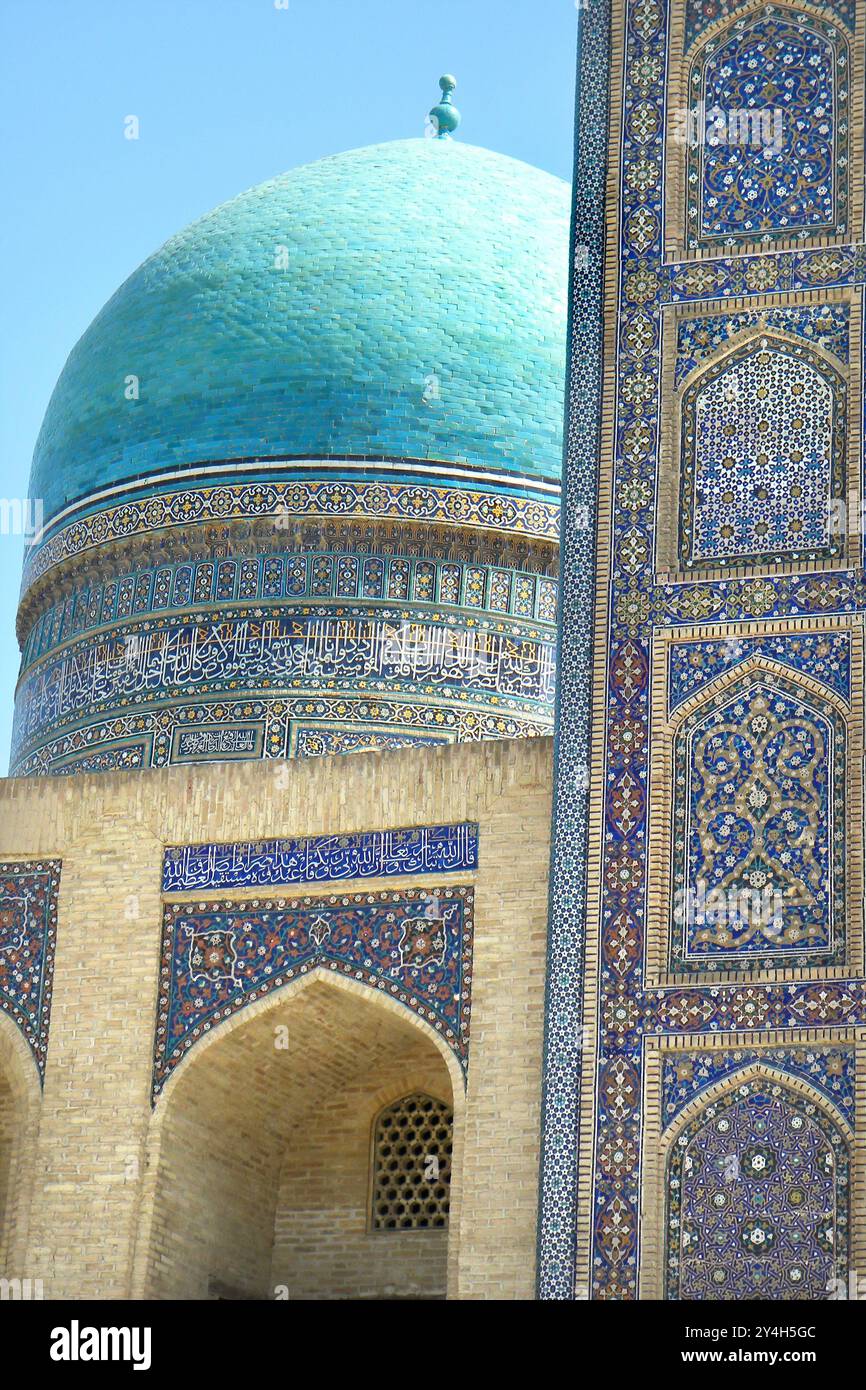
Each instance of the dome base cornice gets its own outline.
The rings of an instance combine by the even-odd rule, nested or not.
[[[412,529],[449,528],[493,542],[507,535],[510,547],[540,543],[557,544],[559,536],[559,498],[547,500],[487,490],[438,486],[427,483],[385,483],[378,481],[332,482],[295,480],[214,485],[135,498],[70,522],[30,549],[25,559],[22,587],[22,609],[40,580],[58,567],[86,555],[105,554],[138,539],[158,555],[167,533],[195,525],[222,528],[235,523],[261,524],[290,533],[298,525],[328,526],[342,522],[389,523]]]
[[[499,536],[457,525],[406,521],[299,518],[269,516],[221,523],[197,522],[104,543],[74,554],[52,566],[22,594],[15,628],[22,648],[29,632],[41,615],[85,586],[110,583],[129,573],[182,563],[249,558],[277,552],[302,555],[329,553],[399,555],[472,565],[505,567],[513,571],[556,578],[558,571],[558,545],[555,540],[526,539],[512,534],[506,547]]]

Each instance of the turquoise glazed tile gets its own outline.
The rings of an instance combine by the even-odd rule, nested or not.
[[[46,521],[68,502],[119,482],[209,460],[272,456],[432,459],[558,479],[561,465],[569,195],[566,183],[509,157],[451,140],[400,141],[344,153],[282,175],[242,194],[175,235],[124,282],[74,348],[54,391],[35,450],[30,494],[44,499]],[[125,399],[125,379],[138,377],[139,400]]]

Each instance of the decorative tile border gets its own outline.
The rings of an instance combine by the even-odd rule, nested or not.
[[[42,658],[22,676],[17,689],[11,762],[17,774],[35,747],[64,730],[135,710],[172,715],[182,698],[220,700],[245,693],[252,699],[262,692],[296,698],[332,691],[389,698],[404,709],[422,694],[444,709],[465,695],[477,706],[550,719],[556,667],[551,628],[485,613],[455,614],[429,608],[276,605],[145,618],[79,638]]]
[[[329,599],[432,603],[548,623],[555,622],[556,580],[545,575],[489,564],[447,560],[426,555],[395,555],[368,551],[364,553],[333,552],[297,553],[285,552],[183,562],[124,572],[118,579],[84,584],[42,612],[28,634],[22,653],[22,670],[56,647],[105,625],[197,605],[223,613],[235,603],[311,600],[325,608]]]
[[[863,1025],[866,986],[856,972],[821,980],[793,970],[783,983],[685,982],[648,990],[644,974],[647,890],[657,880],[649,871],[647,803],[653,629],[691,624],[693,640],[714,636],[699,624],[863,612],[866,593],[862,571],[710,577],[703,583],[658,583],[653,558],[662,405],[662,312],[665,305],[690,300],[718,306],[730,297],[742,313],[750,297],[866,285],[866,245],[809,248],[664,264],[664,142],[671,16],[683,16],[680,7],[649,0],[591,0],[581,11],[574,237],[585,247],[573,278],[569,379],[569,428],[565,470],[558,723],[547,1006],[539,1284],[541,1297],[635,1298],[641,1258],[641,1188],[647,1129],[643,1089],[645,1050],[655,1036],[716,1032],[736,1046],[785,1030],[836,1029]],[[587,570],[591,562],[575,537],[579,515],[597,515],[591,489],[599,456],[595,648]],[[617,205],[609,209],[605,263],[599,246],[606,177]],[[590,762],[587,692],[594,649],[596,677]],[[581,1027],[581,997],[594,1022]],[[587,827],[587,782],[595,789]],[[598,392],[602,363],[607,390]],[[650,1220],[645,1239],[657,1239]]]
[[[387,994],[436,1030],[453,1051],[465,1073],[468,1063],[471,998],[474,890],[469,886],[439,887],[295,899],[257,899],[246,902],[175,902],[165,905],[153,1074],[153,1103],[170,1075],[200,1039],[245,1007],[318,968],[338,973]]]
[[[685,1119],[665,1158],[665,1298],[672,1300],[786,1300],[795,1295],[808,1302],[826,1298],[829,1290],[846,1286],[850,1266],[851,1178],[853,1151],[850,1134],[815,1099],[815,1091],[805,1095],[785,1077],[757,1068],[735,1087],[721,1088],[698,1112]],[[749,1189],[761,1205],[742,1207],[735,1220],[720,1218],[718,1206],[727,1215],[732,1197]]]
[[[548,714],[534,718],[506,706],[491,710],[478,709],[473,700],[459,698],[452,707],[444,707],[433,699],[435,692],[423,686],[415,698],[402,702],[377,695],[330,695],[314,691],[301,696],[231,699],[215,697],[202,703],[182,697],[165,706],[133,713],[111,714],[47,739],[10,765],[11,776],[67,775],[81,771],[96,772],[169,766],[177,752],[179,732],[206,730],[211,737],[217,728],[225,728],[235,738],[253,722],[264,721],[265,735],[261,755],[264,761],[279,760],[308,751],[295,746],[294,737],[314,720],[318,734],[329,733],[330,751],[341,751],[333,744],[347,729],[377,727],[381,747],[384,725],[393,728],[393,747],[402,747],[406,737],[432,735],[435,742],[475,742],[487,739],[550,736],[552,719]],[[197,761],[224,760],[224,753],[197,757]],[[354,751],[350,737],[345,752]]]
[[[22,594],[42,575],[59,563],[107,543],[198,522],[224,522],[273,516],[276,521],[314,517],[399,520],[429,524],[448,523],[487,531],[557,542],[559,535],[559,503],[502,493],[455,487],[432,486],[424,483],[274,481],[256,484],[223,484],[151,495],[106,508],[63,527],[40,546],[32,548],[25,560]]]
[[[630,636],[650,635],[652,626],[743,619],[761,619],[767,616],[794,616],[840,612],[866,611],[866,587],[862,571],[834,571],[825,573],[792,574],[779,577],[744,578],[688,584],[668,584],[648,587],[646,592],[636,596],[620,609],[623,622]]]
[[[261,887],[411,874],[450,873],[478,869],[478,823],[466,822],[458,824],[264,841],[167,847],[164,854],[162,889],[164,893]]]
[[[717,1031],[732,1034],[765,1029],[858,1026],[866,1024],[866,983],[861,977],[813,982],[732,984],[709,987],[687,986],[645,991],[627,1000],[611,992],[603,1008],[602,1029],[605,1043],[612,1055],[622,1047],[639,1049],[642,1036]]]
[[[855,1120],[856,1049],[852,1041],[820,1046],[808,1043],[775,1047],[668,1051],[662,1052],[661,1105],[662,1124],[664,1129],[698,1096],[717,1081],[729,1077],[757,1062],[799,1078],[824,1094],[853,1128]]]
[[[61,865],[59,860],[7,862],[0,863],[0,1009],[14,1021],[28,1043],[37,1065],[40,1081],[44,1079],[49,1030]]]
[[[708,302],[731,297],[859,285],[866,283],[866,243],[857,243],[829,248],[778,254],[760,254],[701,261],[682,261],[659,267],[653,289],[658,291],[658,304],[698,300]]]
[[[537,1289],[540,1299],[572,1299],[575,1287],[579,1123],[583,1050],[582,1006],[589,841],[589,768],[592,733],[590,711],[593,665],[595,563],[604,566],[605,553],[596,551],[596,519],[605,503],[598,495],[599,440],[602,428],[602,372],[607,348],[603,304],[608,107],[611,66],[609,0],[589,0],[578,11],[577,92],[573,223],[571,239],[572,285],[569,313],[567,422],[563,482],[563,530],[561,556],[554,790],[545,1011],[545,1034],[538,1234]],[[604,666],[604,650],[594,653]]]

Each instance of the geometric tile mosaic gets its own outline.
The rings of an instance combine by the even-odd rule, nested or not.
[[[747,341],[704,370],[687,388],[683,397],[680,538],[681,562],[685,568],[704,563],[768,564],[786,557],[797,560],[841,553],[843,541],[830,530],[832,500],[844,497],[847,402],[844,380],[806,345],[793,345],[768,336]]]
[[[341,896],[255,899],[248,902],[172,902],[164,905],[162,955],[153,1070],[153,1100],[173,1070],[201,1038],[251,1003],[318,968],[364,983],[398,1002],[439,1032],[465,1071],[468,1065],[473,935],[473,888],[437,886]]]
[[[582,1011],[590,801],[591,698],[593,666],[594,588],[603,365],[606,361],[603,304],[610,56],[610,7],[606,0],[592,0],[579,9],[573,194],[576,247],[571,279],[565,461],[563,467],[561,572],[551,870],[546,979],[544,1077],[539,1194],[537,1291],[544,1300],[574,1298],[578,1175],[578,1134],[583,1054]]]
[[[423,557],[343,553],[284,553],[183,563],[125,573],[118,579],[84,585],[42,612],[27,637],[22,652],[23,669],[59,644],[107,623],[195,604],[221,607],[239,601],[311,598],[410,600],[491,609],[517,617],[555,621],[556,582],[546,576]]]
[[[846,1282],[848,1270],[849,1188],[850,1154],[842,1131],[812,1100],[780,1084],[762,1077],[751,1079],[709,1104],[681,1131],[671,1151],[667,1179],[667,1298],[694,1300],[813,1300],[827,1298],[837,1279]]]

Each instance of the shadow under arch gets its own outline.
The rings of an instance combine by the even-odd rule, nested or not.
[[[142,1184],[131,1296],[154,1298],[244,1298],[443,1297],[448,1274],[455,1275],[465,1082],[458,1061],[433,1028],[396,1001],[364,984],[319,967],[232,1016],[196,1045],[171,1076],[153,1110]],[[430,1093],[454,1110],[454,1142],[451,1217],[446,1231],[374,1233],[368,1229],[373,1126],[382,1109],[408,1093]]]
[[[752,1061],[699,1091],[661,1134],[663,1189],[665,1296],[683,1299],[829,1297],[837,1287],[847,1287],[852,1176],[855,1154],[853,1128],[821,1089],[775,1065]],[[804,1138],[793,1168],[791,1136],[795,1127]],[[748,1199],[753,1187],[760,1195],[757,1204]],[[786,1130],[783,1144],[772,1123]],[[742,1122],[751,1109],[758,1122]]]
[[[33,1159],[38,1131],[42,1097],[40,1079],[35,1060],[21,1032],[9,1016],[0,1011],[0,1275],[15,1278],[22,1277],[19,1265],[26,1245],[26,1234],[34,1171]]]

